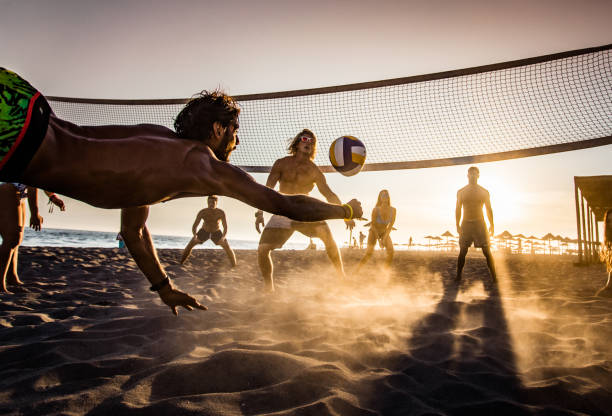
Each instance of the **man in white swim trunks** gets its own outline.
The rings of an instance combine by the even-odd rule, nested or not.
[[[273,165],[266,183],[266,187],[273,188],[279,183],[279,191],[283,194],[307,194],[313,189],[315,184],[320,192],[330,203],[341,204],[340,200],[336,194],[331,191],[323,174],[313,161],[316,151],[316,136],[311,130],[303,129],[292,141],[288,148],[289,156],[277,160]],[[282,247],[292,234],[297,231],[309,237],[315,237],[321,239],[325,246],[328,256],[335,267],[339,276],[344,278],[344,271],[340,253],[329,228],[325,221],[306,222],[292,220],[284,216],[278,215],[273,215],[265,227],[261,236],[258,249],[258,262],[266,290],[274,292],[273,267],[270,254],[272,250]],[[256,214],[256,227],[263,222],[263,213],[260,209]],[[352,222],[352,216],[347,220]]]

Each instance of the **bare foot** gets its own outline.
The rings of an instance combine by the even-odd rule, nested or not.
[[[7,283],[13,285],[23,285],[23,283],[19,278],[18,276],[7,276]]]

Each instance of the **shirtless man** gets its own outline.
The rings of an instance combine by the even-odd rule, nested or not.
[[[177,315],[177,307],[207,309],[191,296],[173,287],[159,260],[146,224],[150,205],[182,197],[221,195],[236,198],[254,207],[302,221],[316,221],[335,218],[348,218],[362,215],[360,203],[355,200],[343,205],[328,204],[304,195],[283,195],[256,182],[249,174],[226,162],[238,143],[238,117],[240,109],[232,98],[219,92],[203,92],[186,104],[175,120],[175,132],[163,126],[147,124],[123,126],[78,126],[56,117],[43,96],[26,81],[13,72],[0,68],[0,114],[8,116],[0,120],[0,180],[21,183],[59,193],[101,208],[121,208],[121,233],[128,249],[139,267],[161,299]]]
[[[456,224],[459,235],[459,240],[460,252],[458,258],[456,280],[460,281],[467,253],[470,246],[474,243],[475,247],[482,248],[492,279],[496,281],[496,273],[493,259],[489,245],[489,239],[483,215],[483,204],[486,208],[487,216],[490,226],[489,231],[490,235],[494,233],[493,213],[491,208],[489,192],[484,188],[478,185],[479,171],[475,166],[468,169],[468,178],[469,184],[457,192],[457,198],[455,216],[456,214]],[[461,222],[462,212],[463,207],[463,222]]]
[[[227,223],[224,211],[216,207],[218,199],[216,196],[212,195],[207,198],[208,207],[199,211],[192,226],[192,231],[193,237],[184,249],[180,263],[184,264],[191,252],[193,247],[197,244],[202,244],[210,238],[215,244],[223,248],[227,255],[233,268],[236,266],[236,260],[234,252],[230,247],[225,237],[227,233]],[[196,230],[201,220],[203,224],[200,230]],[[223,230],[222,232],[218,223],[222,223]]]
[[[316,137],[312,131],[305,129],[295,136],[288,148],[289,156],[279,159],[274,163],[265,185],[272,190],[279,182],[279,189],[282,194],[307,194],[313,189],[315,184],[320,192],[330,203],[341,204],[340,199],[330,189],[322,172],[313,162],[316,151]],[[335,267],[340,277],[345,277],[340,253],[329,228],[325,221],[307,222],[298,219],[292,220],[280,214],[271,217],[264,229],[260,239],[258,250],[258,260],[266,291],[274,291],[273,274],[273,267],[270,254],[272,250],[282,247],[295,230],[309,237],[315,237],[321,239],[325,246],[327,254]],[[260,209],[256,214],[256,227],[263,222],[263,213]],[[353,218],[361,216],[355,213],[346,217],[348,221],[354,226]]]

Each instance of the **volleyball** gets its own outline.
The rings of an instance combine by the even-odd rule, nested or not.
[[[333,141],[330,147],[329,154],[330,161],[333,167],[340,173],[345,176],[352,176],[358,173],[362,168],[366,159],[366,149],[363,143],[358,139],[352,136],[343,136]]]

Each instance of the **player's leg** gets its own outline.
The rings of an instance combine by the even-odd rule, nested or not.
[[[377,241],[376,235],[374,231],[370,230],[368,234],[368,237],[366,251],[364,256],[359,263],[358,267],[357,268],[357,272],[368,262],[372,255]]]
[[[13,285],[19,285],[23,284],[18,275],[18,261],[19,247],[22,243],[23,239],[25,224],[25,214],[26,208],[25,203],[25,199],[21,199],[20,204],[18,208],[19,212],[18,216],[20,221],[19,224],[19,232],[18,237],[17,244],[13,251],[11,260],[7,274],[6,279],[7,283]]]
[[[230,262],[232,267],[235,267],[237,263],[236,260],[235,254],[229,245],[227,239],[223,236],[221,231],[216,231],[211,237],[212,241],[217,245],[221,246],[225,252]]]
[[[488,245],[486,245],[481,248],[486,259],[489,270],[491,277],[495,282],[496,279],[496,273],[494,261],[493,256]]]
[[[269,228],[268,226],[263,230],[258,247],[258,264],[264,283],[264,287],[266,291],[272,292],[275,290],[273,278],[273,266],[271,256],[271,251],[275,249],[283,246],[293,233],[293,230],[288,228]]]
[[[192,250],[195,245],[200,244],[204,241],[199,240],[197,236],[192,237],[192,238],[184,249],[181,257],[180,264],[184,264],[187,259],[191,253]]]
[[[296,229],[303,234],[309,237],[315,237],[320,239],[324,244],[328,257],[335,268],[340,278],[344,278],[345,276],[341,255],[339,250],[327,223],[323,222],[316,223],[304,223],[299,225]]]
[[[384,241],[384,246],[386,250],[386,259],[385,263],[386,267],[390,267],[392,263],[394,255],[394,249],[392,241],[389,235]]]
[[[0,282],[0,291],[7,292],[6,280],[7,274],[12,266],[12,257],[15,250],[19,243],[20,226],[19,226],[23,210],[15,187],[10,184],[2,184],[0,187],[0,235],[2,238],[2,243],[0,246],[0,270],[2,274],[2,278]]]

